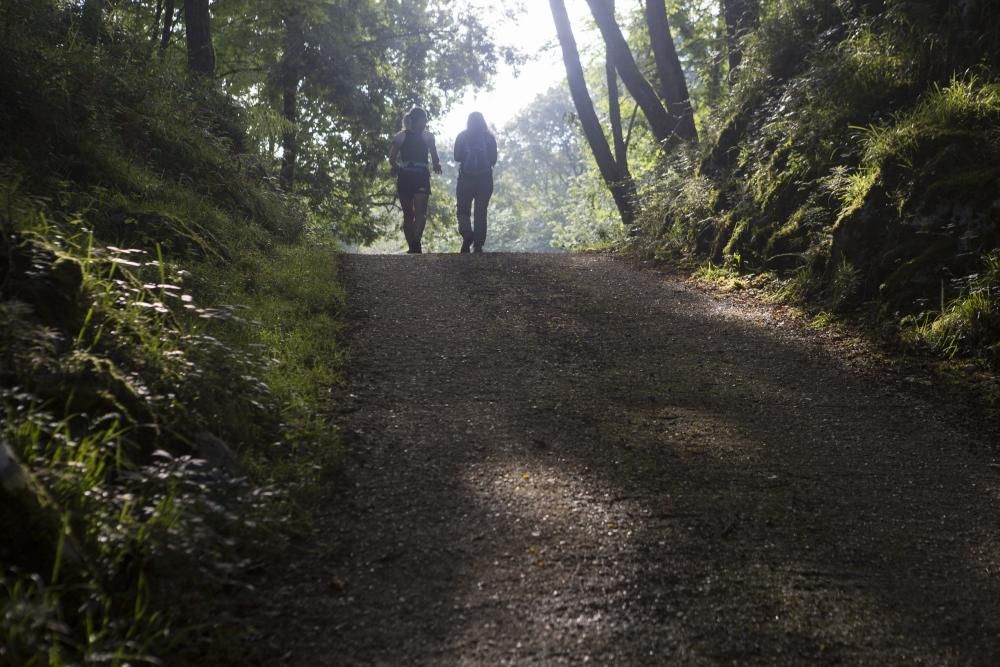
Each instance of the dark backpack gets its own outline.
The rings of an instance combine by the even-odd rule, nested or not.
[[[489,157],[488,144],[488,135],[484,133],[471,133],[466,135],[465,140],[465,154],[461,169],[462,173],[471,175],[484,174],[490,172],[492,167]]]

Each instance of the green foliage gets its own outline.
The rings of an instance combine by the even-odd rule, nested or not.
[[[574,207],[580,196],[586,196],[577,182],[588,170],[568,90],[562,85],[541,93],[499,133],[499,148],[502,159],[496,175],[497,184],[493,207],[495,212],[498,248],[525,251],[549,251],[555,246],[565,246],[574,244],[563,231],[577,221]],[[589,220],[589,214],[584,213],[582,221]]]
[[[338,283],[335,244],[324,232],[316,232],[303,244],[277,246],[270,252],[249,257],[246,278],[241,285],[231,287],[223,297],[243,304],[256,320],[252,324],[235,323],[227,326],[226,340],[268,355],[261,371],[261,378],[271,402],[278,407],[274,412],[284,426],[282,441],[274,442],[271,451],[258,452],[247,461],[262,476],[279,483],[281,488],[295,490],[299,495],[312,493],[316,479],[339,461],[341,453],[336,431],[331,429],[322,407],[328,402],[330,389],[338,380],[336,369],[340,366],[341,355],[336,336],[343,307],[343,293]],[[216,277],[224,279],[225,272],[217,272]],[[235,417],[245,418],[246,413],[235,413]],[[205,274],[212,277],[213,271],[206,268]]]
[[[995,201],[1000,175],[1000,109],[996,77],[1000,14],[995,3],[972,2],[962,5],[915,0],[860,1],[776,0],[763,3],[761,25],[745,38],[744,64],[726,100],[701,113],[708,142],[697,157],[670,156],[660,178],[644,191],[643,234],[633,245],[644,254],[709,257],[714,263],[753,272],[779,271],[782,295],[835,312],[866,312],[876,319],[901,321],[916,338],[945,354],[987,354],[1000,333],[990,313],[992,291],[978,287],[983,265],[1000,244]]]
[[[994,252],[985,257],[982,272],[968,277],[960,295],[952,300],[939,311],[930,311],[904,319],[904,339],[916,344],[926,346],[947,356],[979,354],[992,364],[1000,363],[1000,344],[997,334],[1000,326],[1000,252]]]
[[[925,183],[929,193],[976,197],[1000,175],[994,159],[1000,155],[1000,130],[1000,84],[981,82],[977,76],[956,77],[947,87],[934,86],[913,110],[897,115],[891,122],[865,129],[861,134],[863,150],[859,168],[849,176],[840,194],[843,204],[840,217],[844,218],[861,208],[874,187],[899,179],[904,188],[891,193],[891,198],[901,213],[918,193],[910,191],[906,176],[901,179],[893,171],[909,172],[909,178],[919,177],[922,169],[941,175]]]
[[[740,272],[736,269],[716,266],[710,262],[701,266],[693,273],[693,277],[715,285],[726,291],[738,291],[746,288],[747,284]]]
[[[717,219],[715,208],[718,196],[718,189],[711,179],[690,174],[690,168],[683,163],[672,163],[667,165],[661,176],[642,192],[644,206],[639,217],[643,233],[635,242],[642,253],[662,258],[687,256],[700,247],[702,237],[712,233],[712,225]]]
[[[495,44],[487,25],[461,2],[453,0],[415,0],[331,2],[327,0],[297,0],[279,3],[268,0],[223,0],[215,5],[216,44],[221,82],[227,92],[245,102],[252,122],[252,137],[265,155],[274,155],[290,133],[296,139],[298,151],[294,191],[306,197],[310,205],[343,240],[370,244],[385,230],[376,204],[386,197],[385,183],[379,176],[392,135],[399,130],[401,116],[413,103],[423,105],[434,119],[469,86],[482,86],[493,76],[499,58],[514,59],[514,53]],[[284,117],[285,92],[289,87],[296,92],[297,111],[295,124]],[[299,49],[294,46],[290,25],[301,31]],[[276,177],[279,161],[264,165],[268,173]]]
[[[552,238],[552,245],[558,248],[573,249],[598,249],[616,246],[624,240],[625,232],[619,213],[612,200],[604,183],[593,168],[572,181],[568,194],[569,200],[565,215],[570,223],[554,227]]]
[[[497,185],[493,208],[496,212],[496,235],[499,249],[522,251],[550,251],[554,248],[580,249],[618,244],[624,235],[619,213],[591,158],[567,88],[561,84],[541,94],[504,128],[499,137],[502,161],[496,175]],[[592,67],[589,73],[595,91],[606,91],[602,66]],[[637,146],[635,163],[655,164],[643,146]]]
[[[142,3],[113,8],[98,44],[80,40],[74,4],[11,0],[0,5],[0,82],[5,90],[0,138],[5,148],[0,171],[0,534],[0,662],[22,665],[135,664],[220,664],[241,662],[240,623],[224,608],[237,602],[250,567],[277,554],[294,524],[295,501],[337,456],[336,439],[322,421],[339,354],[334,337],[342,297],[336,281],[334,245],[297,199],[277,190],[244,128],[246,114],[235,103],[172,65],[171,54],[157,57],[145,33],[149,24],[127,20]]]
[[[689,90],[699,124],[703,124],[709,111],[722,102],[724,91],[724,77],[729,72],[725,62],[723,38],[725,31],[719,5],[716,0],[668,0],[666,3],[669,23],[678,53],[688,77]],[[636,20],[636,27],[645,30],[645,24]]]
[[[581,248],[620,241],[623,232],[618,212],[596,170],[590,166],[581,146],[582,139],[568,90],[559,85],[541,94],[497,135],[500,162],[494,172],[495,190],[489,208],[488,248],[492,251],[523,252],[551,252],[561,248]],[[429,252],[457,251],[459,244],[454,198],[458,176],[456,168],[448,163],[453,149],[448,138],[438,141],[438,149],[444,163],[442,175],[433,177],[433,188],[423,246]],[[399,228],[401,214],[396,206],[379,211],[379,226],[384,240],[372,246],[376,251],[396,252],[405,246]],[[386,182],[386,191],[393,186]]]

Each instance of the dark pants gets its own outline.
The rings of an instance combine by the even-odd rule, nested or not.
[[[467,245],[470,241],[476,249],[481,249],[485,242],[487,230],[487,209],[489,201],[493,193],[493,177],[491,172],[477,175],[460,174],[457,186],[457,213],[459,232]],[[474,217],[472,212],[474,203]]]

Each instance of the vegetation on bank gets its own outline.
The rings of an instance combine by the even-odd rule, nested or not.
[[[299,199],[276,188],[269,165],[248,139],[245,112],[209,81],[165,64],[148,45],[127,30],[95,46],[84,39],[74,7],[63,3],[3,1],[0,5],[0,145],[0,415],[0,663],[14,665],[133,664],[221,664],[240,661],[242,623],[232,612],[253,571],[281,548],[311,483],[337,456],[337,439],[326,418],[340,353],[334,341],[342,304],[333,239]]]
[[[766,2],[759,26],[746,37],[745,56],[729,98],[714,117],[712,141],[701,148],[698,159],[669,161],[662,179],[653,184],[638,247],[645,253],[694,255],[742,272],[773,274],[787,297],[836,314],[861,316],[883,329],[890,324],[896,340],[947,356],[975,357],[996,368],[1000,362],[1000,305],[996,300],[1000,246],[1000,170],[1000,91],[995,76],[1000,35],[1000,13],[991,3],[970,3],[963,9],[915,0],[879,2]]]

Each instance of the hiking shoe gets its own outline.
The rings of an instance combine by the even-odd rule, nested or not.
[[[469,253],[472,242],[471,240],[464,240],[460,249],[460,253]]]
[[[473,251],[475,253],[482,253],[483,251],[482,246],[474,246]]]

